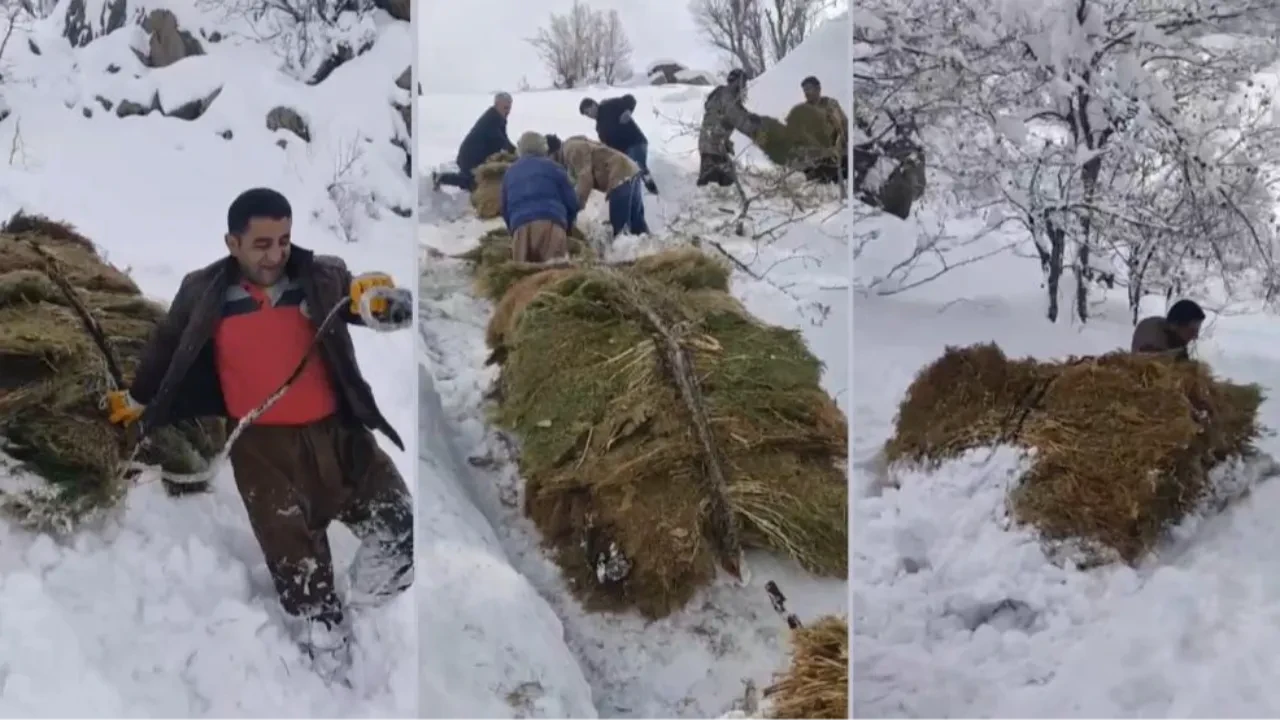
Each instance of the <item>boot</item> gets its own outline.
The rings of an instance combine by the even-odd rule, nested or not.
[[[304,626],[299,644],[310,660],[315,671],[326,684],[341,684],[350,688],[351,684],[348,676],[352,663],[352,638],[349,629],[344,622],[335,628],[331,628],[323,622],[311,621]]]

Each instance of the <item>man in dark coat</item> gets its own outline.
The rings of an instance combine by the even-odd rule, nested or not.
[[[461,188],[469,192],[474,189],[473,170],[493,154],[504,151],[514,153],[516,149],[507,136],[507,121],[512,105],[512,98],[508,93],[502,92],[495,95],[493,105],[480,116],[466,136],[460,146],[456,160],[459,168],[457,172],[433,173],[433,188],[437,190],[442,184]]]
[[[627,94],[622,96],[606,99],[598,103],[589,97],[581,101],[579,109],[580,114],[595,120],[597,133],[600,142],[606,146],[622,152],[632,159],[641,169],[643,183],[647,191],[656,195],[658,191],[647,164],[647,138],[632,117],[637,105],[634,95]]]
[[[391,331],[409,326],[412,318],[412,295],[393,288],[390,276],[378,273],[353,277],[340,258],[315,254],[291,243],[292,210],[286,198],[274,190],[259,187],[242,193],[228,208],[227,257],[188,274],[143,351],[130,388],[107,394],[111,422],[123,425],[139,422],[143,432],[188,418],[225,417],[235,422],[262,407],[302,362],[302,370],[284,393],[244,431],[230,449],[231,470],[281,603],[303,647],[326,680],[340,679],[350,661],[350,627],[337,592],[326,529],[333,520],[343,523],[361,542],[350,569],[350,603],[378,605],[405,591],[413,581],[413,512],[411,496],[393,461],[376,445],[374,429],[403,450],[399,436],[381,413],[358,365],[348,325]],[[340,320],[318,337],[319,326],[334,307]]]
[[[1184,299],[1175,303],[1169,310],[1165,317],[1153,316],[1145,318],[1136,325],[1132,336],[1131,351],[1135,353],[1163,355],[1184,360],[1189,358],[1188,345],[1199,337],[1201,326],[1206,317],[1202,308],[1192,300]]]

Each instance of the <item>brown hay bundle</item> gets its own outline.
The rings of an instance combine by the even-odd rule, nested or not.
[[[842,719],[849,717],[849,630],[846,618],[827,616],[810,626],[798,627],[791,632],[792,655],[789,667],[765,693],[770,700],[769,717],[776,718]]]
[[[545,264],[516,262],[512,259],[513,238],[504,227],[490,231],[480,238],[478,246],[459,257],[472,263],[474,267],[475,290],[477,294],[495,301],[500,300],[516,282],[530,275],[544,271],[549,267]],[[594,253],[580,231],[575,226],[568,235],[569,262],[587,261],[594,257]]]
[[[513,153],[500,152],[490,156],[480,165],[473,170],[475,185],[470,195],[471,203],[480,219],[490,219],[498,217],[501,209],[500,200],[501,183],[507,169],[517,158]]]
[[[752,139],[771,161],[778,165],[802,170],[822,161],[839,160],[840,154],[847,151],[838,143],[837,128],[832,125],[831,117],[822,109],[805,101],[792,107],[784,121],[762,116],[759,129]]]
[[[102,260],[91,243],[69,226],[39,217],[17,215],[0,232],[0,434],[8,454],[51,483],[52,494],[41,494],[46,500],[83,510],[111,503],[124,491],[122,462],[131,447],[125,432],[109,424],[99,404],[109,384],[105,357],[52,277],[59,272],[76,290],[79,302],[97,319],[125,376],[131,376],[146,340],[165,310],[142,297],[138,288],[125,274]],[[156,431],[137,459],[175,473],[191,473],[203,469],[221,444],[221,423],[207,422]],[[40,252],[55,258],[53,269]]]
[[[681,607],[714,577],[717,560],[733,571],[741,547],[771,548],[788,554],[814,573],[844,577],[847,567],[847,481],[843,470],[847,431],[844,415],[820,387],[821,366],[796,332],[761,324],[727,294],[728,268],[698,251],[675,251],[617,268],[585,266],[560,270],[516,284],[520,297],[502,301],[512,318],[493,330],[506,346],[497,421],[522,439],[521,467],[526,479],[526,511],[539,527],[579,598],[591,609],[633,607],[649,617],[662,617]]]
[[[1087,549],[1109,548],[1131,564],[1146,555],[1169,527],[1200,507],[1209,490],[1208,473],[1216,464],[1253,453],[1253,441],[1262,433],[1256,416],[1263,397],[1257,385],[1239,385],[1216,379],[1205,364],[1123,353],[1072,359],[1063,362],[1011,361],[994,344],[948,349],[940,359],[920,372],[900,407],[895,434],[885,448],[889,462],[905,460],[933,465],[974,448],[1007,443],[1036,449],[1034,466],[1011,496],[1011,512],[1018,521],[1032,524],[1049,540],[1083,540]]]
[[[486,330],[486,343],[492,350],[503,347],[505,337],[514,330],[523,310],[545,287],[574,274],[574,270],[564,269],[552,269],[539,272],[524,277],[511,285],[496,306]]]

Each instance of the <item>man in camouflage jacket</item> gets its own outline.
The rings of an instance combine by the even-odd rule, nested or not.
[[[734,151],[731,135],[735,130],[749,136],[754,136],[759,130],[761,121],[758,116],[746,110],[744,103],[746,95],[746,75],[742,70],[736,69],[730,72],[724,85],[716,87],[706,99],[699,137],[700,169],[697,186],[715,183],[725,188],[736,182],[736,171],[732,158]]]

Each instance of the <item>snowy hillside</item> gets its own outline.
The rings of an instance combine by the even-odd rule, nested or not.
[[[266,185],[284,192],[294,207],[293,239],[301,246],[344,256],[354,271],[383,270],[409,282],[416,256],[408,241],[414,190],[404,171],[406,127],[392,103],[408,104],[408,93],[395,85],[413,55],[410,24],[373,10],[328,45],[313,45],[311,58],[298,58],[296,45],[268,45],[256,39],[265,32],[175,1],[100,3],[63,0],[46,19],[25,21],[4,46],[3,118],[0,131],[9,159],[0,173],[0,214],[6,218],[19,209],[71,223],[100,246],[110,262],[127,269],[146,294],[167,304],[185,273],[225,256],[226,207],[244,189]],[[152,474],[145,474],[118,509],[70,538],[35,536],[0,519],[0,716],[404,716],[416,713],[416,639],[412,593],[387,608],[355,618],[356,657],[351,689],[325,686],[281,626],[279,604],[229,471],[224,468],[208,494],[170,499]],[[397,391],[413,378],[410,336],[354,332],[357,354],[386,416],[408,438],[416,418],[414,398]],[[368,51],[340,66],[319,84],[305,84],[342,39],[359,41]],[[333,535],[339,571],[349,562],[356,542],[341,530]],[[386,446],[407,477],[414,472],[407,456]],[[283,122],[283,129],[269,129],[269,114]],[[277,71],[288,59],[296,70]],[[133,21],[148,18],[148,31]],[[18,481],[6,475],[0,488]]]
[[[975,451],[930,473],[902,473],[899,488],[887,488],[879,451],[892,432],[894,415],[916,371],[940,356],[946,346],[994,341],[1011,357],[1059,358],[1128,348],[1133,328],[1122,292],[1094,304],[1089,324],[1045,322],[1043,275],[1031,249],[1021,246],[908,291],[889,295],[901,281],[855,297],[854,343],[860,350],[852,372],[857,395],[851,415],[854,493],[852,504],[853,694],[856,715],[879,717],[1134,717],[1266,716],[1280,711],[1280,697],[1274,688],[1278,580],[1275,513],[1280,504],[1280,484],[1265,481],[1223,514],[1187,522],[1154,557],[1136,567],[1110,566],[1083,572],[1050,563],[1038,539],[1027,529],[1007,527],[1006,493],[1026,467],[1015,451]],[[1273,314],[1211,314],[1194,353],[1225,378],[1275,387],[1280,322]],[[879,235],[858,260],[858,280],[867,286],[905,260],[934,213],[928,206],[910,222],[875,220]],[[974,256],[1026,237],[1000,233],[964,250]],[[1280,408],[1273,400],[1263,403],[1260,420],[1270,428],[1280,427]],[[948,230],[959,239],[979,235],[980,223],[951,222]],[[1274,434],[1259,441],[1260,450],[1275,457],[1280,447]],[[1142,315],[1164,314],[1164,303],[1148,299]]]
[[[569,596],[559,569],[539,547],[539,535],[519,509],[521,483],[510,452],[484,417],[485,396],[496,370],[485,366],[484,328],[493,307],[473,295],[466,267],[445,256],[467,251],[495,221],[476,221],[465,196],[450,189],[420,187],[421,240],[426,249],[420,325],[424,363],[419,514],[419,572],[434,582],[419,587],[423,644],[422,702],[429,716],[444,717],[463,711],[494,716],[716,717],[734,708],[748,682],[762,689],[786,663],[787,626],[771,607],[763,585],[773,579],[789,599],[789,609],[805,619],[846,610],[847,584],[812,578],[787,561],[764,555],[747,556],[752,580],[743,588],[723,577],[682,612],[650,624],[633,615],[587,613]],[[650,140],[649,162],[662,195],[645,197],[647,216],[657,235],[644,241],[621,239],[610,254],[620,259],[671,245],[677,232],[717,241],[751,270],[733,275],[734,292],[761,320],[801,330],[812,351],[826,364],[823,385],[847,413],[847,250],[842,202],[833,188],[817,189],[812,212],[787,224],[775,242],[757,244],[731,235],[736,201],[727,192],[696,188],[696,130],[707,88],[677,86],[516,94],[507,132],[513,140],[525,131],[594,136],[594,127],[576,112],[580,99],[632,92],[639,102],[635,117]],[[425,95],[420,101],[418,159],[424,174],[453,160],[459,142],[492,98],[476,95]],[[845,53],[829,51],[848,29],[839,21],[828,26],[787,60],[790,64],[758,81],[767,91],[752,90],[749,105],[778,111],[802,100],[798,83],[808,73],[839,79]],[[604,200],[597,193],[579,221],[592,236],[606,233]],[[782,217],[775,207],[748,222],[752,230]],[[748,159],[758,157],[741,136],[735,141]]]

